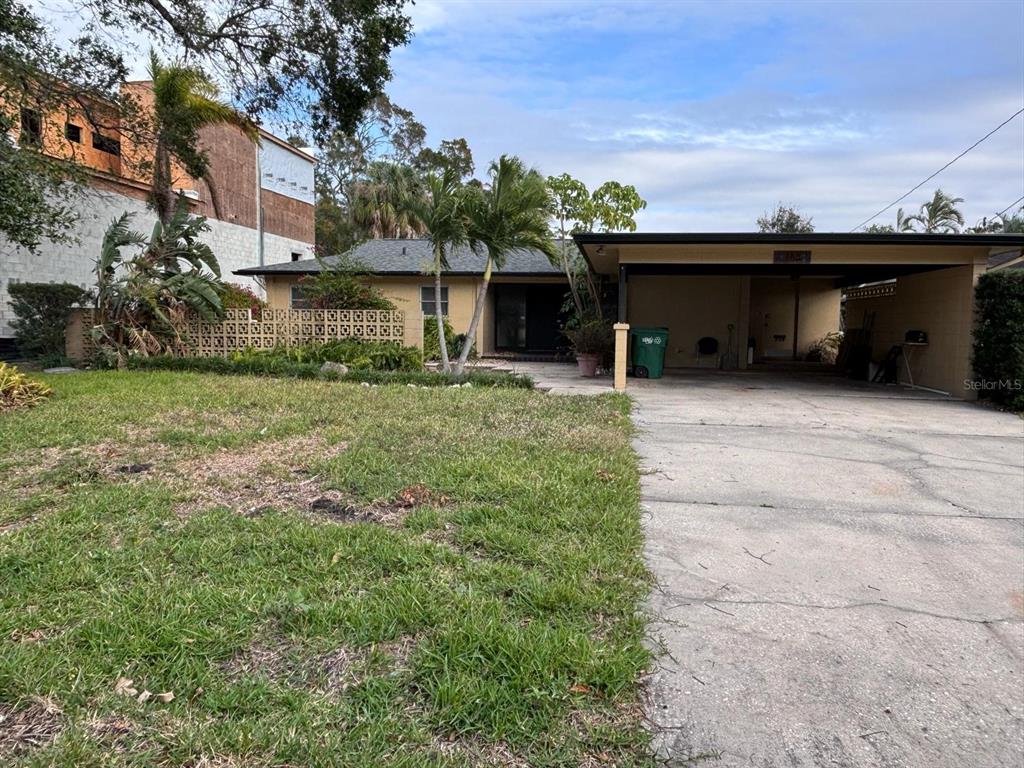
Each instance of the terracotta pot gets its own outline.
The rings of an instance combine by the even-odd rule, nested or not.
[[[598,366],[600,362],[601,355],[597,353],[576,353],[576,359],[581,377],[596,377]]]

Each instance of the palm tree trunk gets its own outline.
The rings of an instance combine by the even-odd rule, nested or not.
[[[170,164],[170,154],[162,139],[158,139],[154,155],[154,172],[151,192],[154,206],[159,221],[165,225],[169,222],[172,215],[174,206]]]
[[[434,275],[435,279],[435,318],[437,323],[442,372],[449,373],[451,369],[448,354],[447,344],[444,331],[444,319],[442,307],[442,286],[441,281],[442,255],[439,246],[435,251]]]
[[[474,344],[478,328],[482,315],[492,273],[492,261],[488,258],[482,282],[479,289],[471,321],[457,362],[454,370],[456,375],[462,375],[469,355]]]

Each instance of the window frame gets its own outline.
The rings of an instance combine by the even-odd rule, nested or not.
[[[40,148],[43,142],[43,127],[42,116],[38,110],[22,107],[19,114],[19,128],[18,143],[24,146],[28,146]]]
[[[121,156],[121,143],[119,139],[115,139],[93,131],[91,144],[94,149],[118,158]]]
[[[83,127],[70,122],[65,122],[65,139],[73,143],[83,144]]]
[[[426,317],[432,317],[436,315],[435,298],[435,287],[432,285],[420,286],[420,305],[421,313]],[[442,317],[449,317],[450,301],[449,286],[443,284],[441,288],[442,294]],[[428,305],[432,308],[429,312],[427,309]]]
[[[290,309],[313,309],[308,296],[306,287],[297,283],[293,283],[290,287],[289,302]]]

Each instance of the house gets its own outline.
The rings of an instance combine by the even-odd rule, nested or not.
[[[568,290],[566,276],[539,251],[519,250],[510,254],[504,267],[494,271],[476,341],[477,349],[484,355],[506,352],[529,353],[550,353],[566,346],[560,332],[562,310]],[[435,296],[431,265],[433,261],[432,247],[427,239],[382,239],[368,241],[354,248],[349,258],[370,270],[366,282],[379,289],[407,315],[409,327],[422,328],[421,317],[435,315]],[[458,334],[468,328],[485,267],[485,257],[465,246],[448,255],[449,268],[443,275],[442,310]],[[290,261],[235,270],[235,274],[244,277],[259,277],[264,281],[268,304],[271,309],[303,308],[307,306],[301,279],[337,263],[336,256],[321,260]]]
[[[135,134],[121,125],[117,115],[101,104],[90,107],[91,120],[77,106],[43,115],[33,109],[22,109],[12,139],[28,147],[22,151],[38,151],[78,163],[86,169],[86,188],[72,201],[79,216],[68,243],[43,242],[34,254],[0,239],[0,345],[13,335],[7,286],[16,281],[71,282],[87,288],[95,282],[93,269],[105,231],[111,221],[126,211],[134,213],[133,228],[148,234],[156,218],[147,205],[149,186],[146,161],[152,159],[152,148],[133,139]],[[205,129],[199,138],[210,159],[210,175],[218,194],[220,212],[214,210],[207,182],[189,177],[180,167],[174,169],[174,188],[189,201],[193,212],[207,217],[211,230],[206,236],[226,277],[243,266],[311,257],[314,246],[314,157],[263,129],[256,146],[236,128],[220,126]],[[152,108],[151,84],[144,81],[124,84],[124,90],[133,94],[142,109]],[[258,281],[239,277],[236,281],[260,290]]]
[[[616,387],[624,388],[627,351],[624,338],[629,325],[668,326],[667,366],[689,366],[697,362],[697,342],[704,337],[714,338],[739,370],[748,367],[748,359],[800,358],[811,342],[839,326],[840,291],[867,284],[894,281],[886,291],[862,293],[846,305],[846,327],[868,329],[872,359],[880,362],[895,345],[902,350],[900,381],[969,399],[977,395],[970,385],[975,282],[988,269],[990,255],[1024,250],[1024,234],[888,234],[844,233],[781,234],[759,233],[587,233],[574,237],[594,273],[618,281],[618,319],[623,340],[616,345]]]

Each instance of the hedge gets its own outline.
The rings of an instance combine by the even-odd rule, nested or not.
[[[977,284],[975,294],[977,322],[974,332],[973,363],[976,387],[981,397],[988,397],[1015,410],[1024,410],[1024,269],[1006,269],[982,275]]]
[[[320,364],[295,362],[278,358],[248,358],[235,360],[219,357],[193,357],[152,356],[130,358],[128,368],[138,370],[164,370],[233,375],[248,375],[327,380],[385,385],[443,386],[468,383],[480,387],[533,388],[533,381],[525,375],[488,371],[470,371],[461,376],[425,371],[395,371],[351,370],[343,376],[329,371],[321,374]]]
[[[65,328],[73,308],[90,300],[91,294],[78,286],[68,283],[45,283],[21,282],[9,284],[8,291],[11,297],[10,305],[15,316],[11,324],[15,332],[16,343],[21,354],[29,358],[41,358],[56,362],[63,361],[65,353]]]

